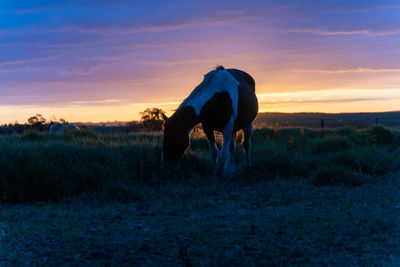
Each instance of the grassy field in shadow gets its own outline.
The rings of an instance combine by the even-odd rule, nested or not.
[[[135,264],[155,266],[185,265],[202,266],[320,264],[339,265],[398,265],[400,261],[400,207],[399,152],[400,134],[380,127],[359,130],[347,128],[321,131],[298,128],[281,128],[275,124],[275,128],[256,129],[253,138],[253,167],[247,170],[242,149],[236,150],[237,172],[233,177],[222,177],[213,174],[213,166],[209,155],[207,142],[200,133],[193,133],[191,147],[177,167],[162,170],[159,165],[161,134],[137,134],[126,136],[104,136],[89,132],[58,136],[28,131],[24,135],[0,137],[0,196],[2,201],[0,212],[0,265],[100,265]]]

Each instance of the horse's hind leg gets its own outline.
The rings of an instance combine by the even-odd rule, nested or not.
[[[232,136],[232,138],[229,149],[230,153],[229,167],[229,171],[234,174],[235,168],[234,151],[236,146],[237,136],[237,132],[234,132]]]
[[[247,166],[251,166],[250,150],[251,144],[251,139],[250,141],[253,131],[253,125],[252,123],[247,126],[247,127],[243,129],[244,137],[243,144],[246,156],[247,162]]]

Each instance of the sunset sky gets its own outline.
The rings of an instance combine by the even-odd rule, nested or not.
[[[101,1],[68,1],[33,1],[0,1],[0,124],[17,121],[24,122],[32,115],[40,112],[47,118],[64,118],[70,121],[128,121],[140,118],[138,113],[148,107],[160,107],[170,114],[201,80],[205,74],[217,65],[245,70],[255,78],[261,112],[370,112],[400,110],[400,1],[345,0],[329,1],[314,0],[246,1],[187,1]]]

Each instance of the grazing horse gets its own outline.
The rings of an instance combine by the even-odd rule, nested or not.
[[[190,144],[189,134],[195,125],[201,123],[208,140],[211,156],[218,167],[218,151],[215,140],[214,131],[222,132],[223,136],[223,146],[221,152],[221,156],[224,173],[234,171],[234,152],[236,141],[237,131],[243,130],[244,134],[244,138],[243,143],[246,155],[248,167],[251,165],[250,158],[250,148],[251,144],[250,140],[253,130],[253,122],[258,112],[258,102],[255,93],[255,84],[254,80],[250,75],[243,71],[235,69],[228,69],[220,66],[205,75],[203,80],[181,104],[173,115],[169,118],[165,117],[162,154],[162,162],[176,162],[187,149]]]

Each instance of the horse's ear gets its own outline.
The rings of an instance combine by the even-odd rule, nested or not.
[[[163,113],[161,114],[162,116],[164,121],[165,121],[169,118]]]

